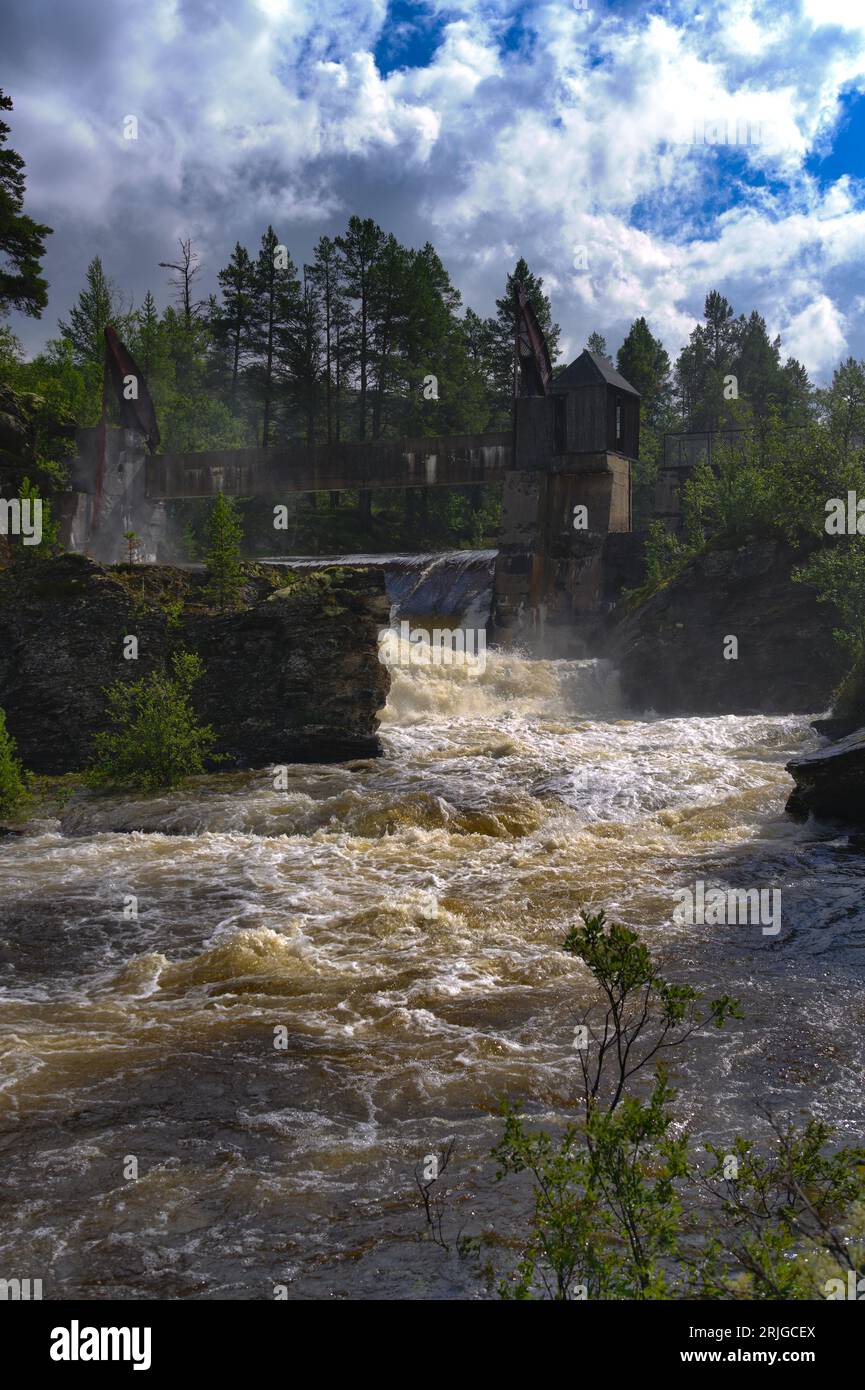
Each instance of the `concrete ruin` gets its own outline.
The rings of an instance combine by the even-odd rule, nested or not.
[[[147,489],[147,450],[144,438],[138,431],[126,428],[105,428],[104,466],[100,489],[96,487],[101,433],[99,426],[76,431],[77,454],[70,462],[73,491],[60,497],[61,539],[66,549],[85,554],[103,564],[118,563],[128,559],[128,544],[123,534],[133,530],[139,538],[138,559],[143,562],[167,561],[168,519],[164,502],[149,496]]]

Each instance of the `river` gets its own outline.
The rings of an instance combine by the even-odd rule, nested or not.
[[[385,757],[346,765],[291,767],[287,790],[276,790],[268,770],[201,778],[165,798],[86,797],[0,844],[0,1035],[2,1039],[0,1276],[43,1279],[44,1297],[270,1299],[278,1286],[295,1298],[484,1297],[489,1290],[478,1264],[424,1242],[413,1173],[421,1157],[455,1135],[448,1217],[452,1230],[514,1232],[526,1191],[495,1182],[489,1151],[500,1131],[499,1097],[524,1098],[531,1114],[554,1121],[573,1078],[572,1031],[587,979],[559,945],[582,905],[601,906],[665,950],[671,974],[742,999],[745,1020],[697,1039],[673,1067],[682,1117],[701,1139],[755,1131],[757,1101],[830,1119],[846,1139],[860,1139],[864,1115],[862,954],[865,938],[863,848],[829,827],[795,825],[784,816],[786,758],[815,738],[804,717],[659,718],[620,706],[615,672],[602,661],[547,661],[490,651],[484,672],[396,665],[382,725]],[[687,926],[674,920],[674,888],[697,881],[783,889],[783,928]]]

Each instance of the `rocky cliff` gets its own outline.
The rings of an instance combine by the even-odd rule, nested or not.
[[[791,581],[791,571],[804,557],[780,542],[760,539],[733,549],[710,548],[692,560],[680,574],[627,614],[615,625],[605,654],[618,665],[625,697],[634,708],[662,713],[703,714],[766,712],[818,712],[828,707],[845,671],[844,655],[831,635],[836,617],[828,605],[818,603],[812,587]],[[731,636],[737,640],[737,658],[725,659],[725,649],[732,651]]]
[[[207,668],[193,698],[200,716],[214,726],[227,767],[298,761],[331,761],[376,755],[381,750],[376,731],[389,686],[389,675],[378,659],[377,635],[389,612],[380,570],[333,571],[303,578],[249,566],[243,608],[227,615],[211,611],[203,601],[203,575],[169,567],[141,566],[104,567],[73,553],[52,560],[12,566],[0,573],[0,701],[24,765],[40,773],[59,773],[81,769],[89,759],[93,734],[104,725],[104,688],[118,679],[134,679],[161,665],[177,647],[199,653]],[[124,637],[137,637],[138,659],[124,659]]]

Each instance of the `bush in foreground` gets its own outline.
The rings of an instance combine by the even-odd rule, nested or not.
[[[0,817],[7,818],[14,817],[20,810],[28,795],[26,775],[16,755],[16,746],[15,741],[7,729],[4,710],[0,709]]]
[[[737,1002],[725,995],[707,1003],[693,987],[667,982],[635,931],[608,923],[602,912],[588,915],[568,933],[562,948],[589,968],[597,992],[575,1028],[577,1085],[572,1108],[577,1114],[559,1133],[529,1126],[518,1105],[504,1104],[504,1133],[494,1151],[500,1179],[519,1173],[531,1178],[531,1202],[517,1239],[520,1254],[497,1286],[502,1297],[564,1301],[704,1299],[717,1300],[803,1300],[846,1297],[865,1275],[865,1148],[832,1148],[832,1131],[814,1118],[795,1126],[764,1112],[762,1140],[737,1135],[725,1146],[705,1144],[702,1162],[695,1155],[662,1064],[664,1054],[685,1044],[694,1034],[742,1016]],[[437,1179],[421,1187],[428,1235],[447,1250],[443,1198]],[[481,1247],[514,1243],[503,1231],[456,1237],[459,1254],[480,1256]]]
[[[171,672],[156,672],[133,682],[118,681],[107,690],[108,713],[114,727],[97,735],[94,742],[95,758],[86,778],[92,787],[126,786],[146,791],[174,788],[189,776],[203,772],[216,737],[211,727],[200,723],[190,703],[191,689],[204,673],[203,663],[193,653],[181,652],[172,657]]]

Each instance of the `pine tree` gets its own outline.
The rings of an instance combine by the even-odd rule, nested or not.
[[[270,442],[275,406],[275,388],[279,365],[279,348],[285,343],[286,335],[294,329],[298,320],[301,294],[297,270],[285,247],[280,244],[272,225],[268,227],[262,238],[258,257],[255,264],[254,303],[250,340],[254,361],[251,377],[262,403],[262,446],[267,447]]]
[[[406,359],[406,327],[412,312],[411,299],[411,273],[412,255],[390,234],[382,245],[370,274],[370,310],[369,315],[371,376],[374,383],[371,438],[378,439],[386,427],[386,402],[388,393],[394,394],[401,389],[404,395],[408,382],[408,367]]]
[[[815,394],[806,369],[797,359],[789,357],[781,369],[779,393],[782,420],[788,427],[798,427],[807,424],[814,416],[814,400]]]
[[[279,343],[282,368],[287,378],[289,394],[305,427],[306,442],[311,445],[315,443],[317,417],[321,394],[322,378],[322,311],[314,282],[306,265],[303,272],[303,282],[295,322],[280,334]]]
[[[670,359],[661,341],[652,334],[643,316],[633,322],[617,355],[617,370],[641,395],[639,460],[632,466],[632,502],[635,529],[651,524],[658,468],[663,446],[663,432],[673,427],[671,404]]]
[[[155,377],[160,359],[163,354],[159,316],[152,293],[148,290],[136,315],[132,335],[135,357],[149,386]]]
[[[243,528],[234,499],[220,492],[215,499],[208,520],[208,535],[209,545],[206,556],[207,578],[206,594],[209,600],[222,609],[229,609],[238,606],[243,587],[243,575],[240,552],[243,535]]]
[[[45,254],[45,238],[53,232],[47,225],[38,223],[22,211],[25,188],[24,160],[15,150],[4,147],[11,128],[0,118],[0,261],[0,317],[14,309],[37,319],[47,304],[47,283],[41,272],[41,261]],[[12,111],[13,102],[0,88],[0,111]]]
[[[323,374],[325,409],[325,434],[328,444],[334,439],[334,397],[335,377],[338,373],[339,365],[337,350],[338,323],[341,316],[341,288],[338,251],[335,241],[328,237],[322,237],[316,245],[313,264],[307,268],[308,277],[314,286],[320,311],[324,353]]]
[[[706,297],[704,308],[705,323],[696,326],[677,360],[675,374],[681,405],[681,410],[686,429],[696,431],[717,429],[738,414],[725,397],[724,378],[734,373],[738,329],[731,304],[718,291],[711,291]]]
[[[480,385],[486,405],[484,422],[482,428],[487,428],[495,418],[493,404],[495,397],[495,366],[496,344],[494,319],[482,319],[472,308],[467,308],[461,323],[461,335],[474,380]]]
[[[586,343],[586,348],[589,352],[609,360],[609,355],[606,340],[600,333],[593,331],[589,336]]]
[[[777,404],[782,386],[780,355],[780,335],[773,340],[769,340],[765,320],[755,309],[747,319],[742,314],[736,323],[735,352],[732,373],[736,376],[739,395],[747,400],[755,417],[762,418],[767,414],[772,404]]]
[[[670,379],[670,358],[661,341],[652,334],[645,318],[641,316],[633,322],[617,355],[616,365],[619,372],[641,395],[641,425],[654,427],[669,408],[671,390]]]
[[[147,791],[169,789],[182,783],[186,777],[202,773],[217,736],[210,726],[200,724],[191,703],[192,688],[205,672],[200,658],[190,652],[176,652],[172,658],[170,673],[158,671],[135,681],[118,681],[107,690],[108,714],[112,727],[97,734],[94,743],[94,762],[88,773],[88,781],[95,787],[128,786]]]
[[[705,329],[700,330],[704,335],[713,367],[719,371],[731,361],[735,350],[737,333],[732,307],[727,299],[717,291],[710,291],[706,297],[704,308]]]
[[[100,257],[96,256],[89,264],[86,274],[86,287],[79,296],[78,302],[69,312],[68,321],[58,320],[61,337],[71,344],[76,364],[99,371],[100,379],[104,361],[104,328],[112,323],[121,339],[127,336],[133,323],[132,311],[124,309],[121,295],[113,281],[106,276]]]
[[[849,357],[835,370],[831,384],[822,397],[823,413],[836,437],[841,440],[845,452],[854,444],[860,446],[865,440],[865,363]]]
[[[403,372],[408,390],[405,432],[412,434],[436,434],[481,431],[486,425],[487,417],[484,326],[476,314],[471,321],[460,319],[461,297],[433,246],[427,242],[421,249],[410,253],[406,283],[407,304],[402,317],[402,340]],[[434,379],[436,394],[424,392],[430,377]],[[474,355],[470,349],[470,333],[475,334]]]
[[[356,216],[351,216],[345,235],[337,238],[336,243],[340,253],[341,274],[347,298],[353,302],[348,325],[348,348],[357,362],[359,391],[357,437],[361,442],[368,437],[368,396],[370,375],[372,310],[371,305],[373,268],[381,252],[385,239],[384,234],[371,218],[363,220]]]
[[[233,403],[236,399],[238,378],[245,357],[249,350],[252,333],[256,290],[255,269],[246,249],[237,241],[228,265],[218,272],[217,278],[221,289],[222,303],[213,323],[216,337],[227,346],[230,355],[231,369],[230,399]]]
[[[180,253],[178,262],[158,262],[160,268],[173,269],[176,273],[171,281],[186,328],[190,329],[195,318],[203,306],[203,301],[194,299],[194,283],[201,272],[200,257],[195,249],[191,238],[184,239],[179,238]]]

